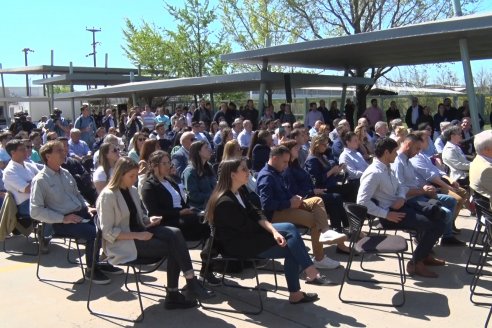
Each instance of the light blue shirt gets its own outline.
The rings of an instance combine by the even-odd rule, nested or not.
[[[243,130],[238,136],[238,141],[241,148],[248,148],[250,145],[251,140],[253,132],[248,132],[245,130]]]
[[[367,168],[370,165],[365,161],[363,157],[358,151],[349,149],[345,147],[340,156],[339,161],[340,164],[345,164],[348,175],[349,180],[360,179],[363,173]]]
[[[11,157],[10,156],[7,152],[5,148],[0,148],[0,161],[5,162],[6,162],[10,161]]]
[[[418,188],[417,183],[416,175],[414,169],[407,156],[403,152],[399,153],[395,160],[391,165],[391,169],[393,170],[396,177],[399,183],[410,189]]]
[[[217,131],[213,139],[214,144],[218,146],[219,145],[220,145],[222,141],[221,136],[221,131]]]
[[[402,198],[405,199],[408,188],[399,183],[391,167],[381,162],[378,158],[374,158],[372,164],[366,169],[362,175],[359,189],[357,197],[357,203],[367,207],[369,214],[382,218],[386,218],[390,208],[395,201]],[[378,205],[372,200],[373,199],[378,200]]]
[[[90,150],[86,142],[82,140],[79,140],[78,143],[74,143],[71,139],[68,141],[69,147],[69,156],[73,156],[75,155],[81,157],[88,155],[88,154]]]
[[[428,157],[421,152],[409,160],[412,165],[416,174],[417,186],[422,187],[430,182],[437,177],[445,176],[445,173],[437,168]]]
[[[165,130],[168,130],[171,123],[169,117],[166,115],[158,115],[155,117],[155,121],[157,125],[159,123],[164,123]]]
[[[437,153],[441,154],[443,151],[445,145],[442,139],[443,138],[437,137],[434,143],[435,148]]]
[[[431,138],[429,136],[428,139],[428,146],[423,152],[426,156],[431,157],[437,154],[437,150]]]

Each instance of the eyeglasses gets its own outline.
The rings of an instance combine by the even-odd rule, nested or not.
[[[170,165],[168,166],[172,167],[175,165],[173,163],[168,161],[169,162],[160,162],[161,165]]]

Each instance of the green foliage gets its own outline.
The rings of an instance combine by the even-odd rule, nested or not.
[[[157,78],[171,76],[175,74],[174,67],[172,64],[172,59],[169,55],[169,50],[172,46],[170,42],[165,40],[162,34],[157,27],[147,22],[142,22],[142,27],[136,27],[130,19],[126,18],[125,23],[126,27],[123,31],[126,45],[122,47],[126,55],[135,66],[140,66],[143,72]]]
[[[71,92],[70,87],[66,85],[54,85],[53,88],[53,93],[56,94],[68,93]]]
[[[165,8],[174,18],[176,25],[174,30],[159,28],[150,23],[143,21],[141,26],[136,26],[129,19],[125,20],[126,25],[123,31],[126,44],[122,47],[126,55],[136,66],[140,65],[144,71],[155,77],[164,78],[194,77],[225,73],[227,69],[227,64],[221,62],[219,58],[220,54],[230,51],[230,45],[223,42],[223,37],[222,33],[210,30],[210,25],[216,21],[217,17],[214,8],[209,8],[209,1],[187,0],[179,8],[166,3]]]

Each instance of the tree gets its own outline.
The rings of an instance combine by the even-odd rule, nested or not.
[[[335,0],[331,1],[317,0],[285,0],[285,10],[293,17],[288,22],[296,27],[292,30],[300,32],[297,37],[304,40],[319,39],[334,36],[349,35],[391,28],[449,17],[453,15],[452,1],[446,0],[373,0]],[[348,71],[350,76],[361,77],[368,77],[377,80],[391,71],[392,67],[372,67],[370,68],[353,68]],[[365,110],[367,96],[373,85],[360,85],[355,88],[359,115]],[[462,0],[463,7],[465,12],[469,5],[477,3],[481,0]]]
[[[141,27],[136,27],[130,19],[126,18],[125,21],[126,29],[123,29],[124,38],[126,43],[122,48],[126,55],[135,66],[140,66],[143,71],[153,77],[158,78],[168,77],[176,75],[175,67],[172,62],[173,58],[169,55],[169,51],[172,47],[171,42],[164,39],[164,37],[157,27],[147,22],[143,21]]]
[[[387,81],[389,82],[389,85],[393,86],[402,87],[400,86],[422,88],[429,84],[429,78],[428,71],[430,65],[422,65],[420,66],[407,66],[402,68],[398,67],[389,74],[383,77]]]
[[[165,31],[172,41],[171,55],[174,59],[173,61],[176,67],[178,77],[196,77],[214,74],[221,74],[225,71],[226,65],[220,61],[220,54],[230,51],[230,46],[224,43],[223,32],[215,32],[210,29],[210,25],[217,21],[216,8],[209,8],[209,1],[186,0],[183,8],[178,8],[166,3],[165,7],[174,18],[177,23],[176,31],[168,30]]]

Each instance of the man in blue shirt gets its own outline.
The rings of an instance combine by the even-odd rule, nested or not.
[[[385,137],[377,141],[375,147],[375,157],[372,163],[364,172],[361,178],[359,191],[357,197],[357,203],[367,207],[368,213],[381,219],[381,223],[385,229],[405,229],[416,230],[420,238],[419,242],[413,253],[412,260],[407,263],[407,273],[426,277],[437,278],[438,274],[429,270],[426,266],[440,266],[445,265],[445,261],[435,258],[430,254],[434,245],[445,229],[444,214],[436,207],[423,208],[416,204],[410,206],[406,199],[408,188],[401,184],[392,170],[390,164],[394,162],[397,155],[398,144],[393,139]]]
[[[262,208],[267,218],[273,222],[289,222],[310,228],[312,245],[314,256],[313,262],[317,268],[332,269],[339,267],[340,263],[325,256],[324,254],[322,242],[331,242],[336,243],[346,236],[329,229],[328,218],[322,199],[318,197],[313,197],[305,199],[298,195],[292,195],[289,191],[281,174],[287,168],[290,158],[290,150],[284,146],[276,146],[271,149],[268,163],[265,166],[259,173],[257,179],[257,187],[261,202]]]

